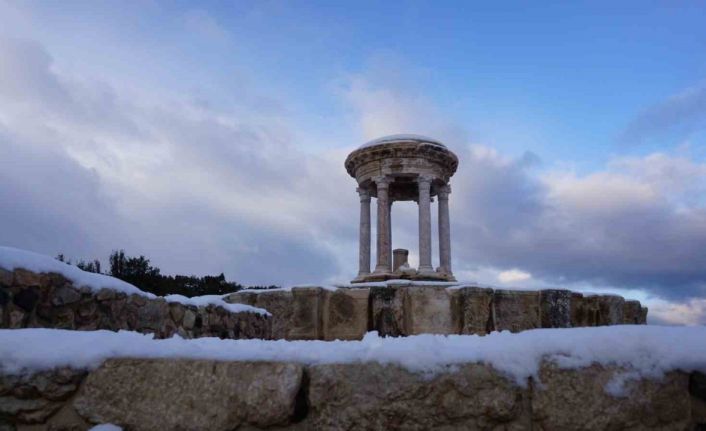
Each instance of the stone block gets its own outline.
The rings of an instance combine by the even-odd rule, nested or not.
[[[39,287],[41,284],[41,275],[37,273],[20,268],[14,270],[13,284],[16,286],[31,287]]]
[[[179,303],[168,303],[170,316],[177,326],[181,324],[183,316],[184,318],[185,309],[183,305]]]
[[[624,301],[623,310],[623,323],[628,324],[640,324],[641,312],[641,305],[639,301],[632,300]]]
[[[112,289],[105,288],[101,288],[96,295],[96,299],[99,301],[105,301],[114,299],[116,296],[116,291]]]
[[[302,383],[303,371],[301,365],[293,364],[258,362],[223,362],[200,360],[177,360],[117,359],[108,361],[88,376],[73,402],[73,406],[80,415],[93,423],[115,423],[132,430],[178,429],[199,430],[230,430],[251,427],[264,428],[288,423],[294,414],[297,396]]]
[[[646,324],[647,322],[648,307],[641,307],[640,313],[639,324]]]
[[[407,286],[404,298],[404,313],[405,335],[413,335],[429,333],[432,334],[452,334],[456,332],[453,325],[451,309],[451,299],[448,290],[444,287],[420,286]]]
[[[497,331],[508,330],[512,332],[517,332],[541,327],[540,314],[540,294],[536,291],[496,290],[493,299],[495,322],[495,328]]]
[[[572,292],[561,289],[547,289],[540,291],[540,296],[541,306],[540,304],[541,324],[541,328],[566,328],[571,327],[571,298]]]
[[[295,287],[291,289],[292,297],[292,315],[290,321],[290,327],[287,335],[289,340],[315,340],[323,338],[322,329],[322,317],[321,309],[323,304],[322,297],[322,288],[318,287]]]
[[[371,326],[372,330],[378,331],[380,336],[401,336],[406,335],[404,321],[404,298],[406,291],[404,287],[370,287],[370,312]]]
[[[624,314],[623,312],[625,299],[616,295],[598,295],[599,313],[599,325],[601,326],[622,324],[624,321]]]
[[[599,310],[598,301],[595,296],[588,296],[584,297],[582,294],[573,292],[571,296],[571,321],[572,327],[578,327],[597,326],[599,319]]]
[[[81,294],[76,290],[70,287],[59,287],[53,291],[52,295],[51,300],[52,305],[57,306],[65,305],[75,303],[81,299]]]
[[[255,294],[256,302],[252,305],[266,310],[272,315],[270,319],[271,323],[271,333],[269,338],[276,339],[289,339],[290,323],[292,321],[294,297],[292,291],[278,290],[268,290]]]
[[[258,293],[250,291],[240,291],[229,295],[223,299],[225,301],[231,303],[245,304],[246,305],[255,306],[257,299]]]
[[[452,316],[454,332],[460,334],[467,335],[471,334],[484,335],[494,330],[492,307],[493,295],[493,289],[476,287],[465,287],[457,289],[450,289],[452,308]]]
[[[323,291],[324,300],[323,309],[323,335],[325,340],[361,340],[368,330],[369,288],[340,288],[333,291]]]
[[[488,366],[477,364],[466,364],[431,377],[409,371],[396,365],[387,365],[371,362],[363,364],[338,364],[316,365],[308,368],[309,382],[309,413],[302,425],[304,429],[428,430],[433,429],[459,430],[466,429],[530,429],[529,404],[528,390],[515,385]]]
[[[550,363],[544,363],[541,368],[539,377],[541,384],[532,384],[532,412],[535,428],[547,431],[562,430],[615,430],[619,429],[662,430],[666,429],[683,430],[688,429],[690,418],[690,402],[688,390],[688,377],[685,373],[670,372],[663,379],[652,379],[630,380],[630,370],[624,370],[613,367],[594,366],[578,369],[561,369]]]
[[[195,325],[196,317],[196,313],[192,310],[187,308],[184,313],[182,325],[184,329],[189,330],[193,329]]]

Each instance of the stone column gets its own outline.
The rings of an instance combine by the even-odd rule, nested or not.
[[[389,218],[390,214],[389,193],[389,189],[390,179],[386,177],[377,177],[374,179],[377,189],[377,263],[375,271],[376,274],[385,274],[390,272],[390,250],[391,246],[390,237],[390,222]]]
[[[360,215],[359,238],[359,270],[358,277],[361,278],[370,273],[370,259],[371,225],[370,205],[371,199],[370,194],[367,189],[359,188],[357,189],[360,199]]]
[[[438,196],[438,222],[440,263],[439,272],[446,275],[452,276],[451,259],[450,230],[450,222],[448,201],[451,190],[449,185],[445,185],[439,189]]]
[[[393,262],[392,243],[392,227],[391,210],[394,200],[391,198],[389,198],[388,215],[388,232],[389,230],[388,236],[389,240],[388,251],[389,258],[388,265],[392,270],[393,266]]]
[[[419,212],[419,272],[423,276],[423,274],[433,272],[433,268],[431,264],[431,198],[430,194],[431,184],[431,178],[426,176],[420,176],[418,180],[419,196],[418,200]]]

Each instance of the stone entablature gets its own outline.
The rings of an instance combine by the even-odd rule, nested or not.
[[[369,287],[344,287],[330,290],[314,286],[292,288],[288,290],[240,291],[225,297],[228,302],[245,304],[268,310],[272,315],[272,338],[295,340],[360,340],[368,331],[376,331],[383,336],[404,336],[428,333],[441,334],[486,334],[490,332],[506,330],[514,332],[538,328],[563,328],[646,323],[647,308],[641,306],[639,301],[628,300],[616,295],[585,296],[579,293],[557,289],[534,291],[505,290],[468,286],[454,286],[450,283],[441,283],[400,281],[381,286],[376,283]]]
[[[106,288],[96,291],[88,287],[77,287],[68,279],[57,273],[36,273],[22,269],[7,271],[0,267],[0,328],[14,329],[39,327],[81,330],[128,330],[154,334],[156,338],[169,338],[176,334],[184,338],[215,337],[234,339],[255,338],[268,338],[271,332],[269,315],[251,312],[232,312],[220,306],[213,305],[201,306],[187,305],[176,302],[168,302],[163,298],[150,298],[142,295],[125,293]]]
[[[450,223],[448,200],[450,191],[449,180],[458,167],[458,157],[435,139],[414,135],[395,135],[372,141],[352,152],[345,161],[345,166],[349,174],[357,180],[360,201],[359,272],[353,283],[394,279],[455,281],[451,266]],[[419,208],[419,269],[405,268],[401,271],[392,265],[391,210],[394,201],[416,201]],[[432,265],[431,204],[434,197],[438,197],[439,265],[435,270]],[[376,261],[375,269],[371,273],[370,260],[371,225],[370,208],[371,198],[377,198]]]
[[[596,365],[575,369],[563,369],[548,361],[541,362],[538,381],[530,377],[519,384],[488,365],[479,363],[457,364],[431,376],[413,372],[394,364],[383,365],[376,362],[311,365],[287,362],[247,362],[177,359],[134,359],[109,359],[94,371],[63,368],[22,376],[0,374],[0,428],[20,431],[33,429],[86,430],[98,423],[112,423],[130,430],[231,430],[235,429],[310,430],[378,429],[393,430],[459,429],[486,430],[524,430],[539,429],[548,431],[626,429],[655,430],[680,430],[701,429],[706,423],[706,376],[697,372],[691,374],[673,370],[656,379],[647,379],[636,374],[625,382],[625,394],[613,395],[606,390],[610,382],[630,375],[630,368]]]

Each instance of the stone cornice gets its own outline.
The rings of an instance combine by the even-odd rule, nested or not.
[[[347,171],[352,177],[356,178],[356,173],[359,167],[367,163],[378,160],[400,158],[422,158],[441,166],[449,178],[454,174],[458,166],[458,158],[453,152],[441,146],[413,141],[405,141],[403,142],[395,142],[383,145],[361,148],[354,151],[348,156],[345,162],[345,166]]]

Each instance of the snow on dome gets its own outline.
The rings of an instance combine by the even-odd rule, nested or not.
[[[382,137],[372,140],[366,143],[358,148],[365,148],[384,144],[393,142],[402,141],[415,141],[428,143],[446,148],[446,146],[439,141],[435,139],[421,135],[411,134],[396,134]]]
[[[136,294],[152,299],[158,298],[155,294],[143,291],[131,284],[111,276],[83,271],[77,267],[48,256],[12,247],[0,246],[0,268],[11,271],[18,269],[24,269],[36,273],[58,273],[74,283],[76,288],[86,286],[96,292],[103,288],[114,290],[129,295]],[[220,306],[233,313],[242,312],[249,312],[270,315],[267,310],[243,304],[231,304],[224,301],[222,295],[207,295],[188,298],[181,295],[168,295],[163,298],[168,302],[176,302],[186,305],[204,306],[209,305]]]

